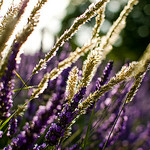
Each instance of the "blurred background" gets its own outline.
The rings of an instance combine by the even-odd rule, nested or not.
[[[139,4],[135,6],[133,10],[130,14],[127,19],[127,24],[124,30],[121,32],[120,37],[116,43],[114,44],[114,48],[112,52],[109,54],[108,58],[110,59],[117,60],[121,60],[125,61],[128,57],[129,60],[136,60],[140,57],[150,41],[150,1],[148,0],[139,0]],[[69,28],[75,18],[84,12],[86,8],[90,5],[90,3],[95,1],[83,0],[71,0],[67,8],[66,7],[67,12],[65,17],[63,18],[61,28],[59,33],[58,31],[58,36],[60,36],[66,28]],[[119,15],[121,11],[127,2],[127,0],[111,0],[108,4],[106,10],[106,19],[101,29],[100,35],[102,35],[106,34],[109,28]],[[92,19],[92,20],[84,25],[71,40],[71,44],[73,48],[73,49],[77,46],[81,46],[91,35],[92,27],[94,26],[95,20],[96,19]]]
[[[28,39],[26,43],[24,44],[22,48],[25,54],[33,54],[39,50],[41,46],[41,40],[42,42],[43,51],[46,52],[50,50],[56,40],[64,31],[70,27],[76,17],[80,16],[88,7],[92,2],[95,2],[99,0],[59,0],[51,1],[49,0],[46,4],[41,11],[40,21],[37,27],[33,33]],[[124,61],[127,59],[132,60],[136,60],[140,57],[147,46],[150,40],[150,0],[139,0],[139,4],[135,6],[133,10],[127,18],[127,24],[124,30],[121,32],[120,37],[116,43],[114,44],[114,48],[112,52],[108,55],[107,59],[120,60]],[[106,10],[106,19],[101,29],[100,36],[105,35],[112,24],[116,19],[127,2],[129,0],[111,0],[108,4]],[[73,52],[77,46],[81,46],[91,37],[92,29],[95,23],[95,18],[94,18],[82,26],[69,42],[71,47]],[[28,6],[28,10],[27,10],[25,15],[29,16],[30,12],[37,1],[38,0],[31,0]],[[10,3],[15,2],[17,5],[20,0],[9,0],[4,2],[4,8],[10,6]],[[18,32],[27,21],[27,17],[22,21],[22,25],[16,27]],[[0,20],[1,19],[5,11],[1,10]],[[3,9],[6,10],[8,9]]]

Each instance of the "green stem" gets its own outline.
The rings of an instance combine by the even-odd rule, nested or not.
[[[83,150],[85,150],[87,143],[90,132],[90,129],[92,125],[92,122],[94,114],[96,103],[95,101],[94,105],[91,115],[88,126],[85,138],[83,142],[82,149]]]

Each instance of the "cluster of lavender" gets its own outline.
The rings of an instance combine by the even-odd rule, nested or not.
[[[85,87],[82,87],[76,95],[75,93],[73,100],[72,98],[72,102],[68,105],[67,103],[66,106],[65,105],[64,110],[60,113],[59,117],[59,121],[55,124],[52,124],[52,128],[51,126],[49,130],[47,133],[45,139],[46,137],[46,141],[49,145],[54,146],[52,145],[57,145],[60,138],[61,137],[65,136],[64,135],[65,130],[73,120],[76,117],[77,113],[75,109],[77,108],[79,102],[83,97],[85,93],[86,89]]]
[[[15,138],[12,140],[11,145],[4,149],[28,149],[32,148],[39,137],[39,135],[46,133],[45,137],[46,140],[40,139],[40,146],[35,145],[34,149],[45,149],[46,146],[54,146],[59,144],[64,136],[69,136],[70,129],[68,128],[73,121],[76,117],[78,113],[77,107],[79,102],[83,99],[86,89],[85,87],[81,88],[78,93],[76,93],[70,103],[63,104],[63,102],[66,102],[65,97],[65,93],[66,83],[68,75],[68,69],[63,71],[61,75],[53,82],[49,82],[48,86],[49,90],[47,90],[35,101],[31,101],[26,113],[26,118],[31,121],[31,125],[27,124],[23,127],[23,131]],[[125,148],[131,146],[131,148],[137,147],[141,148],[144,146],[143,143],[147,144],[149,136],[149,125],[144,126],[144,122],[148,120],[148,115],[143,122],[139,118],[138,120],[136,115],[140,115],[144,112],[144,105],[142,108],[143,110],[137,109],[138,106],[141,99],[140,93],[138,93],[135,99],[136,103],[132,106],[125,106],[119,118],[118,119],[110,139],[109,140],[107,145],[107,149]],[[107,93],[97,102],[95,119],[93,122],[93,130],[91,130],[91,135],[89,139],[92,143],[88,148],[93,148],[96,146],[102,149],[107,140],[114,122],[118,116],[120,110],[123,103],[123,99],[128,92],[131,86],[131,83],[124,83],[122,84],[116,85],[114,89]],[[93,85],[93,89],[87,89],[89,93],[94,90],[100,90],[101,86],[108,82],[108,79],[112,69],[113,62],[110,61],[105,68],[101,77],[91,83]],[[14,128],[9,127],[8,131],[7,136],[14,132],[13,130],[17,128],[16,123],[16,119],[12,118],[11,125],[13,121]],[[39,58],[38,54],[34,56],[24,56],[20,65],[24,64],[26,58],[28,61],[28,57],[32,57],[32,60],[35,60]],[[148,74],[144,80],[143,86],[146,86],[147,92],[150,88],[148,84],[149,80]],[[32,65],[30,62],[25,64],[27,69],[24,69],[25,73]],[[80,149],[82,144],[73,146],[71,149]],[[50,125],[49,131],[47,133],[45,131],[47,125]],[[21,76],[25,75],[21,73],[22,69],[21,66],[18,72]],[[24,94],[22,94],[17,97],[24,99]],[[133,130],[137,130],[141,128],[141,132],[138,133]],[[35,115],[31,113],[33,110],[38,112]],[[35,85],[35,82],[30,82],[30,86]],[[135,116],[133,119],[133,112],[136,108]],[[41,101],[46,106],[42,105],[38,106]],[[129,138],[134,135],[133,141]],[[142,123],[136,125],[139,120]],[[81,139],[85,136],[81,134]],[[75,129],[77,130],[73,132],[76,132],[80,129]],[[134,142],[134,146],[132,146],[132,142]],[[140,140],[142,143],[138,144]],[[39,78],[37,74],[37,80]],[[115,142],[119,139],[119,142]],[[55,93],[50,93],[52,91]],[[144,99],[145,101],[149,99]],[[145,136],[145,139],[142,137]],[[53,65],[55,64],[49,63]],[[148,94],[148,92],[144,93]],[[51,65],[48,66],[51,67]],[[38,75],[41,76],[41,74]],[[38,80],[35,81],[38,82]],[[129,118],[132,117],[132,119]]]
[[[0,110],[0,120],[4,120],[8,118],[10,115],[10,111],[9,113],[11,106],[12,108],[12,99],[14,84],[13,78],[14,76],[14,72],[16,68],[17,67],[15,58],[16,58],[19,48],[19,44],[17,43],[16,42],[12,50],[12,54],[10,56],[8,60],[7,67],[7,68],[2,76],[0,80],[0,107],[1,105]]]
[[[148,101],[150,96],[149,92],[150,86],[150,75],[148,71],[150,62],[150,44],[147,48],[146,51],[139,61],[125,64],[117,74],[113,67],[113,61],[109,61],[102,70],[103,66],[99,67],[102,61],[104,61],[108,53],[112,50],[112,46],[118,37],[125,24],[127,16],[137,2],[137,0],[129,0],[127,4],[116,21],[105,36],[100,39],[99,34],[100,27],[104,20],[104,12],[108,0],[102,0],[92,4],[89,7],[82,15],[75,20],[73,24],[56,42],[52,49],[45,55],[42,50],[42,46],[40,51],[33,56],[27,55],[22,55],[20,64],[17,63],[21,46],[27,39],[34,29],[38,22],[39,12],[46,0],[39,0],[31,12],[27,24],[21,32],[15,38],[9,50],[5,49],[7,41],[12,34],[15,27],[28,4],[29,0],[23,0],[17,7],[12,6],[2,21],[0,31],[0,42],[4,44],[0,46],[0,138],[0,149],[9,150],[28,150],[32,149],[36,150],[57,149],[75,150],[80,149],[99,149],[103,150],[122,149],[144,150],[150,148],[150,127],[148,110],[150,106]],[[66,41],[71,38],[81,25],[95,16],[96,14],[96,23],[93,30],[93,35],[90,41],[81,47],[72,52],[69,51],[70,47]],[[88,56],[84,62],[80,61],[76,62],[78,58],[88,52]],[[65,43],[64,48],[60,54],[56,54],[57,50]],[[0,7],[4,4],[2,0]],[[9,21],[13,22],[11,26]],[[140,88],[141,82],[143,86]],[[102,73],[100,75],[100,68]]]

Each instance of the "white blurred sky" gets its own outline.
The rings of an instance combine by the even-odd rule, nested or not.
[[[38,24],[38,25],[35,30],[22,47],[22,50],[26,53],[33,53],[39,49],[41,42],[41,31],[45,26],[46,30],[46,31],[44,35],[44,50],[47,51],[52,47],[54,41],[54,37],[56,33],[60,30],[61,24],[60,22],[63,17],[65,16],[66,12],[66,8],[68,5],[70,0],[48,0],[48,1],[43,7],[40,12],[40,21]],[[14,33],[16,33],[22,29],[23,25],[25,25],[27,20],[28,15],[29,17],[30,12],[38,0],[30,0],[30,3],[29,1],[28,6],[25,14],[22,19],[22,20],[18,25]],[[0,13],[1,19],[4,14],[5,14],[8,7],[10,7],[11,3],[13,0],[4,0],[4,3]],[[19,4],[20,0],[14,0],[14,2],[16,5]],[[12,41],[12,40],[10,40],[10,44]],[[12,38],[13,39],[13,35]]]

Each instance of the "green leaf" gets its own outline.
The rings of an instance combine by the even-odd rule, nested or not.
[[[29,89],[37,87],[38,86],[28,86],[28,87],[16,89],[13,90],[14,92],[24,90],[28,89],[29,91]]]
[[[15,71],[15,73],[17,76],[22,82],[28,90],[29,90],[28,86],[26,84],[18,73]]]

